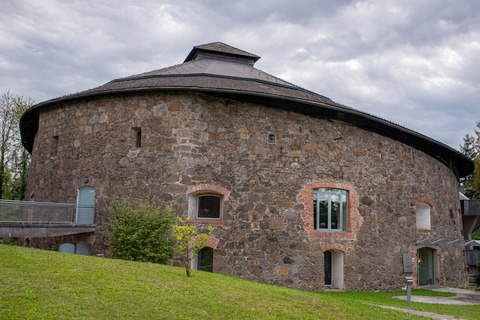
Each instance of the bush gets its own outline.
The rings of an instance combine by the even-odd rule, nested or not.
[[[110,213],[112,233],[110,240],[110,244],[112,252],[112,257],[119,259],[167,264],[174,254],[174,247],[175,241],[171,234],[171,227],[175,222],[175,215],[172,209],[164,205],[157,206],[147,201],[136,201],[120,200],[112,199],[110,207]]]
[[[11,245],[16,245],[17,241],[15,238],[0,238],[0,244]]]

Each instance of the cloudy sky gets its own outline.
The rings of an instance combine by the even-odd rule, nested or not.
[[[426,135],[457,149],[467,133],[471,134],[480,118],[480,0],[378,0],[374,1],[294,0],[171,0],[0,0],[0,93],[10,90],[14,94],[31,98],[38,102],[98,86],[114,79],[181,63],[194,45],[220,41],[263,57],[256,64],[257,68],[328,97],[335,101],[391,121]]]

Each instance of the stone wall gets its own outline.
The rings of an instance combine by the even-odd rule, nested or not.
[[[404,144],[339,121],[315,118],[301,114],[253,104],[215,98],[200,94],[171,92],[122,95],[71,102],[41,112],[38,132],[35,139],[29,183],[37,201],[76,202],[77,188],[87,185],[96,188],[97,230],[93,251],[97,254],[107,253],[108,220],[107,209],[111,196],[162,200],[186,215],[189,190],[200,184],[216,186],[229,192],[223,203],[223,218],[215,230],[214,272],[251,280],[309,290],[324,289],[323,268],[323,251],[332,249],[344,251],[344,288],[348,290],[381,290],[400,289],[403,285],[402,253],[416,254],[415,241],[428,238],[462,238],[458,206],[457,180],[451,170],[433,158]],[[320,232],[313,230],[311,191],[317,186],[339,186],[349,191],[349,228],[347,233]],[[441,284],[464,286],[465,278],[464,251],[452,247],[439,247]],[[414,199],[429,198],[435,205],[431,211],[431,230],[420,231],[416,229]],[[267,143],[267,134],[275,134],[276,143]],[[141,147],[137,147],[137,130],[141,128]]]

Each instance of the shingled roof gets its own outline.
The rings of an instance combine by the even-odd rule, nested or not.
[[[455,150],[437,141],[388,121],[337,103],[326,97],[283,80],[255,68],[254,64],[261,57],[220,42],[194,46],[183,63],[169,67],[123,78],[113,80],[99,87],[39,103],[25,112],[20,121],[20,125],[23,145],[28,151],[32,152],[35,135],[38,128],[39,112],[45,108],[59,106],[64,102],[113,94],[149,91],[188,90],[231,99],[257,103],[276,108],[281,108],[317,117],[341,120],[397,140],[423,151],[449,166],[460,177],[466,176],[473,171],[473,162]]]

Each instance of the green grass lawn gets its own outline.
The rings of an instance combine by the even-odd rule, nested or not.
[[[405,295],[405,292],[374,293],[314,293],[266,285],[214,274],[194,271],[192,277],[187,278],[182,268],[152,264],[74,255],[5,245],[0,245],[0,319],[320,319],[415,319],[420,317],[370,305],[375,304],[406,307],[405,301],[393,299],[394,295]],[[480,306],[447,306],[412,303],[412,308],[470,319],[478,319]],[[425,294],[425,291],[414,291],[414,294]]]

